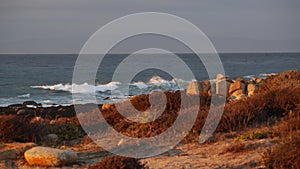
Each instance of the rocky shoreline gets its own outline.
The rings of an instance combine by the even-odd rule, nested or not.
[[[252,78],[251,80],[247,80],[242,78],[231,79],[220,74],[218,74],[215,82],[210,83],[208,79],[200,82],[198,81],[194,81],[190,82],[186,90],[185,89],[186,94],[190,95],[205,94],[211,95],[212,94],[220,94],[222,83],[225,83],[226,87],[227,100],[238,100],[246,97],[251,96],[257,91],[259,86],[263,81],[265,79],[259,78]],[[74,105],[65,106],[54,104],[48,107],[43,107],[41,103],[38,103],[34,101],[26,101],[21,104],[15,104],[9,105],[5,107],[0,107],[0,115],[10,115],[8,114],[25,115],[30,117],[37,116],[45,118],[46,117],[53,119],[61,117],[72,117],[77,116],[74,109]],[[92,104],[87,103],[87,104],[78,105],[83,108],[88,107]],[[99,104],[98,107],[101,108],[104,104]]]
[[[63,106],[43,107],[33,101],[27,101],[22,104],[10,105],[6,107],[0,107],[0,168],[46,168],[50,167],[59,168],[114,168],[107,165],[118,165],[137,168],[265,168],[273,167],[274,168],[299,166],[300,148],[296,146],[299,141],[300,127],[300,71],[289,71],[263,79],[257,79],[247,80],[239,78],[233,80],[218,74],[215,82],[205,81],[201,82],[194,81],[190,83],[186,91],[165,92],[167,103],[165,110],[158,119],[152,122],[140,124],[127,120],[119,114],[114,104],[95,105],[91,107],[99,107],[106,121],[94,121],[98,111],[90,110],[91,104],[80,105],[80,110],[86,113],[80,114],[91,126],[109,123],[117,131],[128,136],[140,138],[149,137],[162,133],[171,126],[176,119],[180,108],[180,100],[181,96],[185,97],[190,100],[188,109],[180,112],[187,115],[191,109],[198,109],[195,97],[201,97],[200,108],[193,128],[180,143],[166,154],[140,160],[117,157],[97,146],[82,129],[73,106]],[[205,122],[211,101],[212,94],[221,97],[226,97],[226,103],[223,116],[213,136],[205,144],[198,145],[199,134]],[[128,99],[138,111],[145,112],[150,109],[149,95],[139,95]],[[149,112],[140,116],[146,118],[154,118]],[[220,96],[221,91],[226,91],[227,96]],[[222,84],[226,84],[226,89],[221,89]],[[108,140],[112,142],[121,142],[118,140]],[[159,94],[156,99],[161,99]],[[125,111],[127,107],[122,107]]]

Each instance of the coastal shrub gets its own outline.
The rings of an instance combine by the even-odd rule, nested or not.
[[[55,125],[53,128],[53,132],[51,133],[57,134],[60,141],[66,141],[75,139],[80,138],[84,136],[84,133],[81,128],[71,123],[67,123],[63,124]]]
[[[279,121],[277,122],[275,126],[273,126],[273,131],[274,137],[289,138],[290,138],[296,135],[300,135],[300,104],[298,104],[296,109],[292,111],[289,112],[288,115],[287,115]]]
[[[8,142],[12,141],[23,142],[30,142],[35,140],[35,133],[32,131],[30,126],[27,121],[18,116],[14,115],[1,115],[0,118],[0,142]]]
[[[267,78],[260,84],[258,90],[257,89],[256,93],[262,93],[277,89],[282,88],[287,88],[299,87],[300,83],[300,72],[298,71],[288,71],[275,75],[273,75]]]
[[[60,142],[64,141],[68,141],[74,139],[80,138],[84,136],[85,134],[79,123],[78,119],[76,117],[66,118],[59,118],[55,120],[43,119],[45,118],[39,117],[34,117],[29,123],[31,130],[35,133],[36,139],[35,141],[39,143],[46,135],[51,134],[56,134],[58,137]]]
[[[294,136],[293,138],[289,139],[284,143],[278,146],[271,150],[266,151],[263,155],[266,168],[278,169],[287,168],[295,169],[299,168],[300,164],[300,137],[298,136]]]
[[[100,162],[93,166],[90,166],[89,169],[98,169],[100,168],[107,169],[105,168],[110,169],[144,169],[146,168],[145,165],[140,163],[137,159],[133,158],[117,156],[106,156],[105,158],[100,161]]]
[[[300,102],[300,87],[296,87],[292,88],[284,88],[263,93],[259,93],[249,98],[226,104],[225,106],[223,115],[217,130],[221,132],[242,130],[246,129],[250,127],[254,127],[262,125],[274,125],[276,121],[287,115],[287,113],[294,110]]]
[[[261,91],[251,97],[233,102],[228,102],[225,106],[223,115],[216,131],[219,132],[240,131],[264,125],[269,126],[273,126],[290,112],[294,112],[298,104],[300,104],[300,87],[298,84],[299,72],[295,72],[285,73],[269,77],[263,85],[268,86],[274,86],[267,89],[263,92]],[[163,113],[154,121],[146,123],[138,123],[125,118],[121,115],[113,104],[106,109],[101,110],[101,112],[105,120],[99,120],[100,112],[95,110],[87,113],[83,113],[82,116],[86,116],[86,126],[99,129],[106,122],[114,128],[118,132],[130,137],[137,137],[139,138],[152,137],[162,133],[172,126],[179,113],[188,114],[190,110],[199,109],[198,115],[193,127],[183,141],[184,142],[191,142],[198,141],[199,134],[206,120],[207,115],[210,108],[211,98],[208,94],[201,93],[200,96],[200,108],[195,106],[199,104],[199,102],[194,98],[199,96],[189,96],[180,90],[175,92],[164,92],[167,99],[167,104]],[[145,94],[139,96],[135,96],[130,99],[135,108],[143,113],[144,111],[149,112],[150,106],[149,99],[149,95]],[[181,108],[181,100],[183,96],[188,101],[183,109],[179,112]],[[119,104],[123,112],[130,111],[126,105]],[[147,121],[155,116],[155,112],[151,112],[152,114],[147,114]],[[215,105],[215,110],[218,110],[222,107]],[[143,114],[137,116],[140,117],[144,117]],[[157,99],[161,99],[159,95],[158,95]],[[288,83],[289,79],[293,82]],[[277,83],[272,85],[273,81]],[[252,137],[257,137],[256,134]],[[265,137],[260,135],[258,137]],[[218,98],[222,96],[217,96]]]
[[[156,135],[162,133],[170,127],[176,119],[178,115],[178,112],[180,108],[180,104],[181,92],[165,92],[167,100],[167,104],[165,109],[163,113],[154,121],[146,123],[140,123],[129,120],[123,117],[118,111],[115,106],[110,106],[110,108],[102,111],[103,116],[108,124],[110,124],[114,129],[123,134],[132,137],[136,137],[140,138],[145,137],[151,137]],[[143,117],[145,112],[143,111],[147,111],[150,107],[149,99],[149,95],[139,95],[141,96],[136,96],[130,99],[130,101],[135,108],[142,113],[137,116]],[[130,111],[126,104],[119,104],[118,106],[123,112]],[[148,114],[149,118],[155,116],[156,112],[150,112],[153,114]],[[161,99],[160,97],[156,99]]]

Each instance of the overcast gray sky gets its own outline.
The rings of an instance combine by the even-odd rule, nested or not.
[[[209,0],[205,1],[197,0],[121,0],[25,0],[0,0],[0,53],[78,53],[88,38],[102,26],[111,21],[125,15],[140,12],[161,12],[173,14],[186,19],[199,27],[211,40],[215,46],[218,52],[300,52],[300,0]]]

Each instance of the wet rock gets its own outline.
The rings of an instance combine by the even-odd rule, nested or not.
[[[26,151],[24,154],[24,156],[29,165],[51,166],[63,166],[70,165],[75,163],[77,159],[77,155],[75,152],[71,151],[58,149],[54,148],[44,147],[35,147],[31,149]]]
[[[38,107],[38,103],[37,103],[33,101],[24,101],[23,104],[24,107],[31,106],[33,106]]]

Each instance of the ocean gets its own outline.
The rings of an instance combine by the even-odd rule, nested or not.
[[[81,84],[72,84],[72,78],[74,66],[78,55],[74,54],[26,54],[6,55],[2,54],[0,57],[0,106],[6,106],[12,104],[19,104],[28,100],[32,100],[45,106],[60,105],[68,105],[72,104],[72,94],[85,96],[91,87],[96,90],[96,97],[99,104],[117,101],[133,95],[137,95],[150,92],[156,90],[164,91],[169,90],[177,90],[186,88],[191,79],[178,79],[169,75],[168,73],[154,69],[150,69],[140,72],[134,77],[129,85],[129,94],[124,94],[120,93],[112,95],[110,90],[119,90],[121,85],[120,82],[111,82],[112,76],[117,66],[128,55],[122,54],[111,54],[106,56],[98,71],[96,79],[96,86],[91,86],[87,83]],[[291,70],[299,70],[300,66],[300,53],[236,53],[232,54],[220,54],[220,58],[223,64],[226,75],[233,79],[239,77],[250,79],[254,77],[261,77],[265,78],[269,75]],[[197,80],[203,80],[208,79],[207,73],[201,61],[193,54],[177,54],[190,68],[194,74]],[[82,92],[72,93],[72,87],[82,88]],[[89,103],[90,100],[81,99],[81,103]]]

